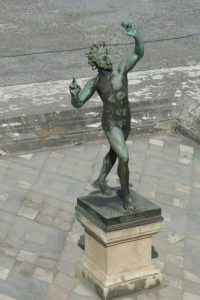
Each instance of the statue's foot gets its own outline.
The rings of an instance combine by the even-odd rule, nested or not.
[[[124,209],[128,212],[136,212],[137,210],[134,204],[134,202],[132,198],[131,197],[130,195],[127,199],[124,199],[123,203]]]
[[[99,188],[102,193],[108,196],[111,196],[112,194],[112,192],[105,182],[106,181],[102,181],[98,178],[94,183],[94,186]]]

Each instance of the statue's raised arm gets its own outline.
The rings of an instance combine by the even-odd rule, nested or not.
[[[143,56],[144,54],[144,44],[142,39],[137,28],[136,29],[135,25],[130,24],[126,24],[123,22],[122,21],[121,25],[123,29],[124,34],[128,36],[133,37],[135,40],[135,46],[133,52],[126,60],[122,61],[119,65],[119,69],[126,73],[130,71]]]

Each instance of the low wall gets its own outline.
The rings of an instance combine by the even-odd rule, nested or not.
[[[100,139],[105,137],[101,127],[101,121],[102,103],[96,93],[85,106],[80,109],[75,109],[71,106],[69,90],[69,85],[72,80],[60,80],[56,81],[4,87],[0,87],[0,116],[5,116],[0,118],[0,153],[4,151],[9,153],[65,144],[73,144]],[[200,65],[133,72],[128,74],[129,90],[129,95],[132,117],[132,127],[131,134],[144,134],[148,133],[170,131],[176,128],[186,135],[195,139],[193,129],[192,134],[183,121],[179,117],[184,110],[187,113],[190,107],[200,100]],[[89,78],[80,78],[76,80],[83,87]]]
[[[0,133],[1,139],[0,148],[2,151],[10,153],[52,146],[57,146],[63,144],[73,144],[95,140],[105,137],[101,125],[101,117],[102,107],[99,107],[75,109],[58,112],[33,115],[18,117],[8,118],[0,120]],[[174,99],[161,99],[157,100],[148,100],[131,103],[131,111],[132,115],[131,124],[132,129],[131,134],[151,133],[159,130],[159,132],[173,130],[176,125],[176,118],[180,113],[180,106],[173,107]]]

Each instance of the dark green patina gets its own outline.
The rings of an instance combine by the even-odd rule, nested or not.
[[[102,229],[104,232],[108,232],[116,230],[148,224],[156,222],[162,221],[163,219],[161,215],[161,208],[144,197],[135,192],[131,191],[130,190],[131,196],[134,200],[135,211],[129,211],[124,210],[121,197],[117,195],[113,196],[105,196],[99,193],[92,193],[87,196],[78,198],[77,202],[76,211],[76,217],[81,223],[81,218],[85,217]]]
[[[123,206],[126,211],[135,211],[134,200],[129,189],[129,171],[128,164],[129,156],[126,141],[130,131],[131,119],[130,107],[128,99],[128,82],[127,75],[129,71],[131,71],[136,64],[144,55],[144,47],[143,42],[137,29],[130,24],[122,23],[123,32],[128,36],[133,37],[135,41],[135,45],[133,53],[125,60],[121,62],[115,67],[112,66],[112,63],[109,57],[109,51],[104,42],[93,45],[87,55],[89,64],[91,65],[93,69],[97,69],[98,73],[96,77],[89,80],[82,90],[74,78],[70,86],[71,102],[74,107],[79,108],[87,101],[88,101],[96,90],[103,103],[102,126],[108,139],[110,145],[110,149],[103,161],[102,169],[96,182],[103,193],[109,195],[110,193],[105,181],[107,176],[118,158],[118,169],[117,171],[123,193]]]

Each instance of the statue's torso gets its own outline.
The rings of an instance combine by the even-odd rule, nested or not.
[[[103,102],[103,107],[102,124],[104,129],[108,130],[114,125],[121,126],[119,127],[126,126],[130,126],[130,119],[131,117],[130,113],[130,109],[128,99],[128,84],[127,75],[121,73],[117,70],[113,70],[109,77],[105,74],[98,74],[97,81],[97,91],[100,97]]]

